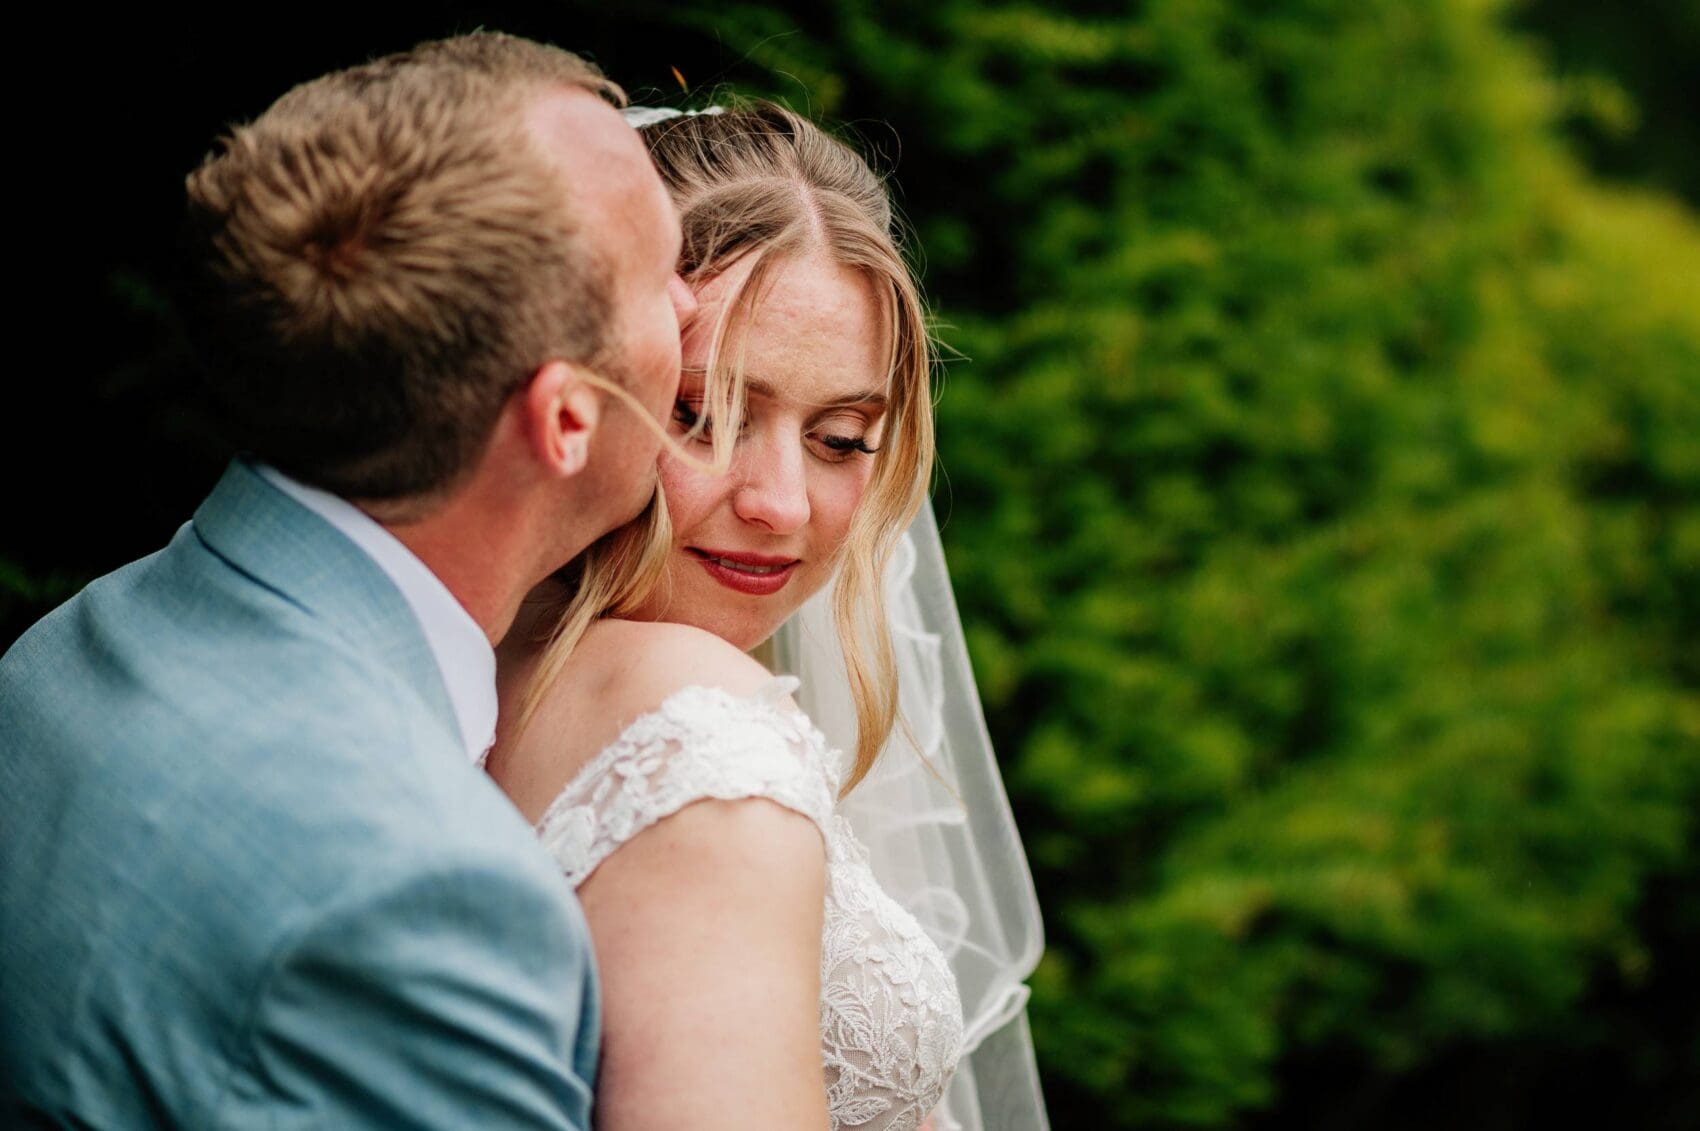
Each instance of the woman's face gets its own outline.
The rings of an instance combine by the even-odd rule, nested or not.
[[[665,580],[639,616],[695,625],[747,650],[769,637],[790,614],[829,580],[873,471],[874,452],[880,446],[886,401],[885,328],[867,276],[813,253],[776,264],[744,335],[746,406],[727,474],[711,475],[663,454],[659,467],[674,531]],[[746,259],[704,285],[697,295],[701,309],[682,340],[684,372],[673,427],[681,435],[698,419],[710,337],[724,296],[733,293],[750,269]],[[710,454],[707,434],[692,441],[706,460]]]

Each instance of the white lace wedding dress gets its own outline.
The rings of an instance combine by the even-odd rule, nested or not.
[[[827,877],[822,945],[820,1039],[832,1131],[913,1131],[937,1104],[956,1065],[963,1042],[962,1010],[953,974],[938,947],[876,883],[864,850],[834,806],[841,778],[840,758],[806,717],[776,701],[796,687],[794,679],[777,679],[758,695],[743,698],[703,686],[683,689],[626,728],[617,740],[592,759],[546,811],[537,828],[543,841],[575,888],[625,841],[696,800],[768,798],[807,816],[819,826],[825,842]]]

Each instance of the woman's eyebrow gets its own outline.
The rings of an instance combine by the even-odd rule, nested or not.
[[[824,409],[831,409],[872,405],[883,409],[889,400],[883,391],[870,390],[865,392],[853,393],[819,402],[811,402],[809,407]],[[785,398],[773,384],[761,378],[753,376],[746,376],[745,383],[747,390],[770,399],[779,400]]]
[[[883,410],[888,404],[888,397],[883,391],[871,390],[864,392],[850,394],[808,406],[826,410],[849,407],[873,406]],[[779,392],[778,387],[763,378],[755,376],[746,376],[744,383],[747,392],[775,400],[788,399]],[[682,369],[684,374],[701,378],[706,378],[706,370],[700,367],[687,366]]]

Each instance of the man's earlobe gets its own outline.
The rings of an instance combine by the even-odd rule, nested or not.
[[[600,419],[601,397],[577,366],[555,359],[539,369],[525,392],[528,440],[534,456],[555,476],[570,477],[582,471],[588,462],[591,440]]]
[[[564,476],[575,475],[581,471],[588,460],[588,444],[582,437],[572,436],[563,441],[555,461],[555,469]]]

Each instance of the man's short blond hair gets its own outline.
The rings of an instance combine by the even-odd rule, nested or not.
[[[508,35],[482,32],[432,43],[316,79],[290,90],[253,123],[236,128],[188,179],[189,312],[211,391],[237,445],[295,477],[346,497],[376,501],[419,499],[450,489],[481,453],[507,398],[548,359],[598,364],[609,345],[614,302],[605,257],[572,206],[572,188],[524,127],[524,109],[549,88],[578,87],[623,106],[625,94],[592,65],[566,51]]]

